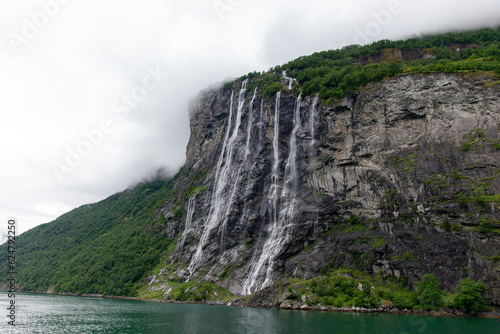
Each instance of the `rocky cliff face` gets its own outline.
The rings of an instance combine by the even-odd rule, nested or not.
[[[201,92],[191,111],[191,133],[183,175],[176,183],[184,199],[181,207],[169,201],[156,213],[167,218],[161,232],[170,237],[178,236],[177,248],[169,260],[175,269],[161,271],[171,279],[211,281],[237,295],[248,295],[273,285],[285,277],[314,277],[324,268],[347,267],[382,275],[406,276],[413,286],[424,274],[434,273],[444,288],[452,290],[460,278],[481,279],[487,285],[489,302],[500,304],[500,269],[495,257],[499,255],[500,235],[494,231],[499,220],[500,110],[499,89],[486,77],[434,74],[430,75],[405,75],[371,85],[332,106],[323,105],[315,96],[296,96],[291,89],[280,92],[272,99],[262,99],[257,91],[246,91],[247,81],[234,83],[232,88]]]

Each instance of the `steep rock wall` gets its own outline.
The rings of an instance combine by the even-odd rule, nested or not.
[[[201,280],[214,282],[238,295],[250,294],[270,286],[285,277],[315,277],[324,267],[349,267],[380,275],[406,275],[413,286],[425,273],[434,273],[444,287],[451,290],[461,278],[481,279],[487,284],[489,302],[500,304],[499,265],[490,258],[500,253],[500,235],[493,232],[478,232],[478,225],[484,221],[496,223],[500,218],[498,196],[500,185],[499,169],[500,161],[499,139],[500,101],[498,86],[492,85],[488,77],[434,74],[430,75],[405,75],[368,86],[332,106],[323,105],[314,97],[296,97],[291,89],[280,92],[272,99],[263,99],[255,92],[246,91],[247,82],[236,82],[231,89],[208,90],[201,93],[191,109],[191,135],[187,150],[186,176],[177,181],[177,186],[187,199],[182,206],[186,213],[181,217],[171,214],[176,209],[173,203],[166,203],[157,214],[167,217],[163,233],[170,237],[180,236],[176,250],[169,260],[178,268],[172,278],[183,280]],[[445,220],[453,227],[452,231],[441,227]]]

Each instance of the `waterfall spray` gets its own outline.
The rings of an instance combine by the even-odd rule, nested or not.
[[[268,204],[268,209],[271,229],[278,225],[278,215],[277,211],[278,203],[278,178],[279,156],[279,116],[281,92],[276,93],[274,125],[273,146],[273,162],[271,178],[271,184],[269,189]],[[266,255],[262,254],[261,255],[257,262],[253,257],[250,266],[250,271],[243,284],[243,294],[250,294],[255,290],[258,282],[259,274],[266,261],[268,260]],[[269,240],[267,240],[263,248],[264,251]]]
[[[249,294],[257,290],[269,286],[272,281],[272,276],[276,259],[285,244],[290,238],[293,226],[295,222],[296,194],[298,190],[297,149],[297,133],[301,125],[300,115],[301,103],[301,96],[298,97],[294,112],[294,127],[290,135],[289,154],[286,163],[282,191],[278,197],[278,169],[280,160],[279,155],[279,104],[281,95],[279,91],[276,97],[275,119],[273,143],[273,163],[271,181],[271,185],[269,190],[268,211],[270,219],[269,229],[270,235],[265,242],[260,256],[257,261],[253,260],[250,266],[250,272],[243,284],[243,294]]]
[[[203,259],[203,249],[208,242],[212,231],[218,227],[221,229],[222,238],[224,235],[225,225],[227,222],[227,216],[228,208],[232,202],[235,192],[229,190],[230,198],[227,198],[228,191],[227,186],[238,184],[239,178],[239,172],[236,181],[231,183],[233,174],[232,165],[235,152],[235,145],[241,123],[241,117],[244,106],[246,90],[248,79],[243,81],[239,94],[237,110],[234,128],[230,137],[229,136],[231,128],[233,108],[233,100],[234,92],[232,93],[231,98],[229,117],[227,128],[217,166],[214,188],[210,206],[210,209],[202,235],[199,241],[197,249],[190,262],[187,270],[192,274]],[[225,217],[220,217],[222,212]]]
[[[192,226],[192,220],[195,208],[195,205],[196,195],[192,195],[189,199],[188,203],[187,216],[185,225],[183,233],[175,251],[175,253],[182,252],[185,242],[187,235],[191,230]]]

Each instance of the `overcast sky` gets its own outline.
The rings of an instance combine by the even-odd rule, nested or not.
[[[82,204],[95,202],[122,190],[146,177],[162,166],[174,174],[184,162],[186,145],[189,137],[188,102],[203,87],[256,70],[263,71],[303,55],[381,39],[399,39],[426,33],[500,25],[500,0],[346,0],[342,1],[328,0],[192,0],[188,1],[158,0],[133,1],[129,0],[25,0],[0,2],[0,99],[1,110],[0,133],[0,231],[5,235],[8,217],[18,218],[18,233],[49,221]]]

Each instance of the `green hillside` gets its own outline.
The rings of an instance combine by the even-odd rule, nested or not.
[[[21,235],[16,238],[16,255],[19,282],[24,290],[37,290],[46,291],[50,288],[58,292],[75,292],[91,294],[134,295],[135,287],[133,283],[138,281],[160,261],[159,252],[168,247],[171,240],[153,237],[147,233],[145,227],[152,218],[152,213],[168,198],[171,187],[171,181],[156,181],[151,183],[142,184],[131,190],[127,190],[94,204],[82,206],[67,213],[50,223],[39,226]],[[0,263],[7,263],[6,243],[0,257]],[[0,266],[0,277],[7,277],[6,266]]]

